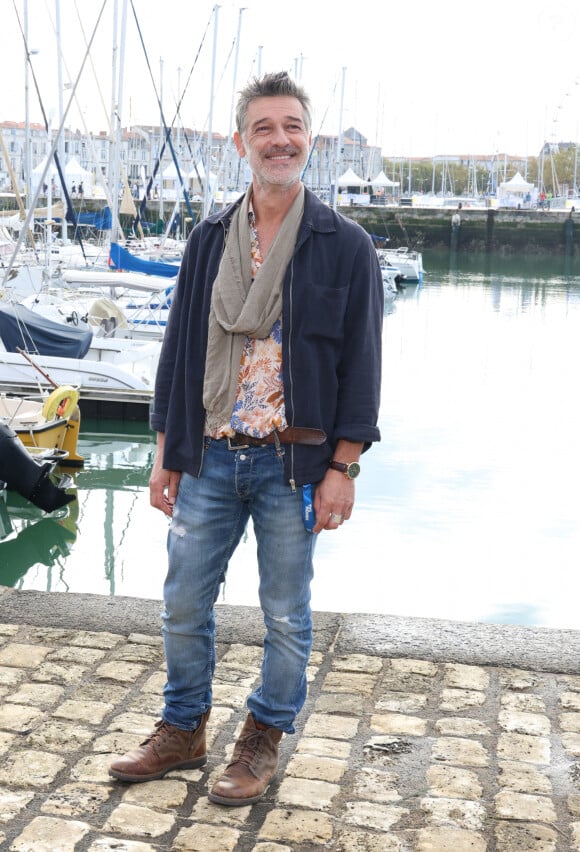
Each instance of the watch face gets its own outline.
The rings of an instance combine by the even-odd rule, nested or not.
[[[346,472],[348,477],[352,479],[356,478],[360,472],[360,464],[356,462],[352,462],[347,466],[347,470]]]

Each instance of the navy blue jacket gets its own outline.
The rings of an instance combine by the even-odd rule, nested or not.
[[[306,189],[304,212],[292,258],[287,268],[283,286],[282,330],[284,399],[288,425],[323,429],[329,439],[322,446],[285,445],[285,473],[292,486],[319,482],[324,475],[338,439],[364,443],[366,449],[381,438],[377,426],[381,376],[381,340],[383,316],[383,285],[376,252],[368,234],[356,223],[330,209]],[[203,463],[205,413],[202,401],[210,299],[234,205],[201,221],[190,234],[180,269],[161,352],[150,419],[152,430],[165,433],[163,467],[200,476]]]

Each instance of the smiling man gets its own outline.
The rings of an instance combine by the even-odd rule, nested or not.
[[[311,108],[308,96],[284,71],[251,81],[241,92],[236,111],[235,148],[250,163],[252,183],[237,204],[202,221],[191,233],[180,270],[158,368],[151,425],[158,435],[158,448],[150,481],[151,504],[171,518],[168,540],[169,567],[164,586],[163,630],[167,667],[162,718],[142,745],[112,763],[110,775],[128,782],[150,781],[178,768],[198,768],[207,762],[205,730],[211,709],[215,651],[214,606],[231,557],[251,518],[257,543],[260,602],[266,626],[260,682],[247,699],[248,712],[230,762],[209,793],[211,802],[238,807],[254,803],[264,794],[277,768],[280,738],[295,731],[295,719],[307,697],[306,671],[312,643],[310,597],[315,541],[322,530],[336,532],[351,516],[361,453],[380,437],[377,427],[380,381],[383,286],[376,253],[364,229],[324,205],[300,182],[311,141]]]

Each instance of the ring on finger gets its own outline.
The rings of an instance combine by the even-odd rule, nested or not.
[[[343,515],[335,513],[331,513],[330,518],[331,522],[335,523],[340,524],[343,522]]]

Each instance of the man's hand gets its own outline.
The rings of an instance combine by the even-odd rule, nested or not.
[[[354,503],[354,493],[355,489],[354,482],[346,478],[342,473],[329,469],[323,479],[316,488],[314,500],[314,507],[316,518],[316,523],[313,529],[313,533],[319,533],[322,529],[331,530],[337,529],[345,520],[350,519]]]
[[[346,520],[350,519],[354,504],[355,486],[354,481],[345,476],[342,472],[329,468],[316,489],[314,501],[314,508],[316,516],[316,523],[313,529],[313,533],[319,533],[322,529],[335,530]],[[333,456],[334,460],[347,462],[358,461],[363,447],[362,443],[356,443],[343,440],[339,440]]]
[[[158,509],[171,518],[173,514],[173,509],[177,495],[181,473],[177,471],[166,470],[163,465],[164,433],[158,433],[157,450],[149,482],[150,496],[150,502],[153,507]]]

